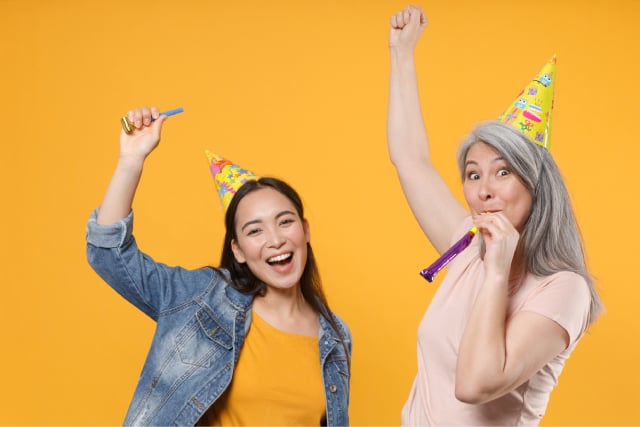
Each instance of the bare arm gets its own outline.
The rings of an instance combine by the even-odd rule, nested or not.
[[[474,222],[479,228],[486,245],[484,260],[485,268],[485,277],[478,295],[474,303],[459,349],[456,372],[456,397],[460,400],[469,403],[481,403],[495,399],[514,389],[527,380],[544,365],[568,346],[569,338],[567,331],[557,323],[542,315],[530,312],[519,312],[507,323],[507,314],[509,295],[509,279],[512,266],[512,261],[519,238],[519,234],[506,217],[499,213],[478,215],[474,217]]]
[[[413,212],[421,227],[435,248],[441,253],[448,249],[455,228],[468,213],[462,204],[456,199],[432,164],[429,153],[429,143],[422,116],[418,91],[414,59],[414,50],[418,40],[427,25],[424,13],[417,7],[410,6],[392,16],[389,39],[390,61],[389,103],[388,107],[387,136],[390,158],[396,168],[402,188]]]
[[[121,130],[120,139],[120,153],[117,165],[102,202],[96,222],[100,224],[112,224],[127,216],[130,212],[135,194],[142,172],[144,161],[150,153],[159,144],[162,124],[167,116],[159,116],[157,108],[144,108],[133,110],[127,113],[128,120],[134,124],[134,130],[130,135]],[[157,119],[152,122],[152,118]]]

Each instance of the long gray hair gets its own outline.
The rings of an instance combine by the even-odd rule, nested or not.
[[[458,164],[463,181],[464,180],[466,156],[471,146],[478,142],[483,142],[495,149],[520,178],[532,196],[532,208],[521,235],[519,249],[523,255],[523,265],[526,272],[541,276],[547,276],[560,271],[571,271],[583,277],[589,286],[591,297],[589,323],[593,322],[603,310],[603,305],[595,287],[594,281],[587,268],[581,235],[575,217],[566,186],[559,170],[548,150],[532,142],[523,134],[508,125],[495,121],[487,121],[476,126],[463,142],[458,151]]]

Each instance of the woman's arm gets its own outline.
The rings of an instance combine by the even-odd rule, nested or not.
[[[142,172],[144,162],[146,158],[159,143],[162,125],[167,116],[160,116],[157,109],[144,107],[140,109],[129,111],[126,116],[135,128],[130,135],[121,130],[120,139],[120,153],[117,165],[100,207],[96,223],[104,225],[112,224],[127,216],[131,210],[133,200]]]
[[[213,269],[188,270],[180,267],[171,267],[155,261],[149,256],[140,251],[132,234],[133,222],[132,203],[141,174],[144,161],[149,154],[159,144],[161,127],[166,116],[159,116],[157,109],[142,108],[130,111],[127,115],[130,122],[134,124],[135,130],[130,134],[120,133],[120,154],[117,166],[100,208],[93,212],[87,226],[87,259],[94,270],[113,288],[130,302],[156,321],[163,310],[171,309],[193,299],[194,295],[204,292],[211,282],[214,275]]]
[[[477,404],[495,399],[514,389],[526,381],[554,357],[567,348],[570,342],[569,335],[562,326],[544,315],[535,312],[521,311],[507,322],[509,298],[509,281],[512,269],[519,271],[518,263],[511,267],[520,234],[503,214],[497,213],[474,216],[474,223],[479,229],[486,246],[484,260],[485,274],[482,286],[474,303],[463,335],[458,354],[455,389],[456,397],[463,402]]]
[[[468,213],[464,207],[453,195],[432,164],[429,153],[429,144],[422,116],[414,60],[414,50],[418,40],[427,25],[424,13],[417,7],[410,6],[392,16],[389,39],[390,57],[390,73],[387,130],[388,147],[391,160],[396,168],[403,191],[413,212],[421,227],[435,248],[441,253],[448,249],[454,230]]]

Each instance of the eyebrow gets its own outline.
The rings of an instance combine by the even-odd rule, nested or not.
[[[264,222],[260,219],[255,219],[257,220],[252,220],[247,222],[241,227],[241,231],[244,231],[245,228],[251,225],[260,223]],[[286,210],[278,213],[275,217],[276,220],[283,216],[288,215],[288,214],[295,215],[295,211]]]
[[[495,163],[501,161],[505,161],[506,163],[506,159],[504,157],[500,156],[499,156],[490,161],[492,162],[490,163]],[[474,160],[467,160],[465,163],[465,167],[471,164],[474,165],[478,165],[478,162]]]

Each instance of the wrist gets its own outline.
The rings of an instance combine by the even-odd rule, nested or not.
[[[484,280],[485,284],[489,284],[500,287],[500,288],[504,287],[508,285],[509,279],[509,271],[505,272],[493,271],[490,269],[485,269],[485,275]]]
[[[414,48],[412,47],[405,46],[389,45],[390,56],[392,61],[403,62],[414,62]]]
[[[116,168],[121,171],[125,172],[134,173],[139,173],[143,169],[144,161],[144,157],[132,156],[124,156],[120,155]]]

